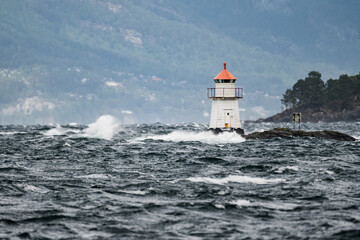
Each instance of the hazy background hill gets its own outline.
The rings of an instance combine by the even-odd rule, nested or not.
[[[344,74],[352,75],[359,72],[360,34],[360,3],[356,1],[272,1],[202,0],[192,1],[176,0],[172,1],[154,0],[121,1],[109,0],[14,0],[0,2],[0,103],[1,123],[65,123],[69,122],[90,123],[102,114],[111,114],[126,122],[175,122],[188,121],[208,122],[211,104],[206,95],[206,88],[215,86],[212,80],[222,69],[222,62],[227,60],[229,71],[238,78],[237,85],[245,88],[245,99],[240,101],[242,119],[254,119],[271,115],[281,110],[280,100],[283,92],[310,71],[315,70],[321,72],[324,80]]]

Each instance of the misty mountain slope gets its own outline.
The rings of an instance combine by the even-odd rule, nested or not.
[[[311,23],[309,16],[318,8],[340,9],[337,2],[298,3],[285,1],[270,1],[268,6],[261,1],[145,1],[81,1],[27,0],[23,1],[4,1],[0,3],[0,69],[0,108],[3,122],[67,122],[71,121],[90,122],[100,114],[109,113],[130,122],[167,121],[207,121],[211,102],[206,99],[206,87],[213,87],[212,79],[222,68],[222,61],[228,61],[228,69],[238,78],[238,85],[245,87],[246,99],[240,103],[244,111],[245,118],[254,118],[279,111],[280,101],[278,96],[295,81],[309,71],[315,69],[328,76],[355,71],[354,62],[359,47],[358,26],[352,22],[358,17],[340,18],[334,30],[346,25],[347,32],[353,31],[351,37],[345,34],[342,40],[327,40],[328,35],[316,30],[330,17],[315,16]],[[353,54],[345,54],[347,58],[343,61],[335,46],[347,43],[343,50]],[[332,51],[322,51],[327,45],[332,46]],[[305,21],[299,20],[299,15],[304,15]],[[355,10],[347,6],[350,12]]]

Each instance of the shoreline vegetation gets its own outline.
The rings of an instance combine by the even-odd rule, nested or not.
[[[281,100],[286,109],[282,112],[267,118],[254,121],[257,122],[288,122],[294,112],[300,112],[302,115],[302,122],[314,122],[359,121],[360,119],[360,73],[354,76],[342,75],[337,79],[330,79],[325,82],[321,79],[321,73],[312,70],[305,79],[300,79],[295,83],[291,89],[287,89]]]

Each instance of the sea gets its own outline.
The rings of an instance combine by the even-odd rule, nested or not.
[[[207,131],[208,125],[197,123],[165,124],[161,123],[124,125],[111,115],[103,115],[90,125],[72,123],[65,125],[0,125],[0,239],[360,239],[360,122],[312,123],[302,123],[301,130],[335,130],[354,136],[358,141],[350,142],[312,138],[294,138],[262,140],[246,140],[235,133],[227,132],[215,135]],[[283,127],[284,123],[244,123],[245,133]]]

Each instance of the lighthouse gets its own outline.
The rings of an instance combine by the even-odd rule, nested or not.
[[[238,104],[238,99],[243,99],[243,88],[236,88],[235,85],[236,78],[226,69],[226,62],[224,62],[224,69],[214,78],[215,84],[215,88],[208,88],[207,95],[209,99],[212,99],[212,105],[210,121],[209,129],[216,133],[224,131],[235,131],[240,134],[244,134],[244,130],[242,129]]]

